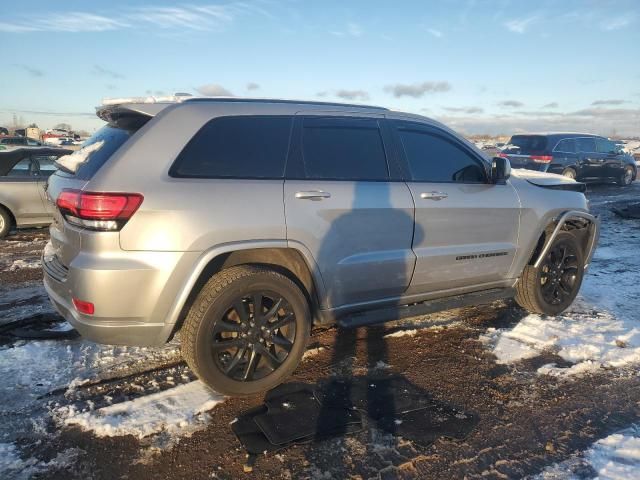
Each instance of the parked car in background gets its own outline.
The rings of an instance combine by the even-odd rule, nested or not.
[[[498,155],[509,160],[513,168],[522,168],[563,175],[570,178],[585,182],[607,182],[612,181],[624,186],[631,184],[637,178],[637,166],[632,156],[620,150],[615,143],[604,137],[589,134],[569,133],[550,133],[548,134],[520,134],[512,136],[508,144]]]
[[[1,127],[0,128],[0,135],[9,135],[9,132],[7,128]]]
[[[59,170],[49,178],[47,196],[56,210],[43,256],[44,284],[55,308],[86,338],[109,344],[162,345],[179,331],[183,356],[190,367],[207,385],[224,394],[247,395],[270,389],[287,378],[303,356],[312,325],[336,322],[352,328],[440,310],[514,297],[528,311],[555,315],[568,307],[577,294],[598,238],[598,221],[589,212],[583,184],[555,175],[519,170],[511,177],[509,163],[505,158],[488,159],[480,150],[440,123],[424,117],[368,106],[280,100],[195,98],[164,102],[121,99],[98,108],[97,115],[108,123],[73,154],[59,160]]]
[[[56,169],[54,162],[60,157],[72,151],[58,148],[54,149],[45,147],[43,148],[13,148],[0,151],[0,238],[5,237],[13,227],[19,228],[48,225],[51,221],[53,209],[46,200],[45,185],[48,178]]]
[[[8,146],[43,146],[42,142],[29,137],[19,136],[12,136],[10,137],[4,137],[0,138],[0,144]]]

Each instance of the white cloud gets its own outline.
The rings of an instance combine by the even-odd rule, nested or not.
[[[196,88],[196,91],[202,95],[207,96],[234,96],[231,92],[222,86],[218,84],[208,84]]]
[[[611,31],[621,29],[626,27],[632,24],[636,20],[636,15],[632,13],[628,13],[630,14],[623,15],[606,20],[601,23],[601,29],[607,31]]]
[[[151,6],[125,8],[109,13],[98,14],[76,11],[58,13],[35,13],[28,17],[19,17],[9,18],[5,15],[0,23],[0,32],[10,33],[47,32],[96,32],[147,27],[162,29],[206,31],[223,29],[233,22],[236,17],[242,15],[259,15],[272,18],[271,14],[265,9],[249,5],[243,2],[236,2],[223,5],[196,5],[186,4],[167,7]],[[347,31],[350,35],[358,36],[363,32],[357,24],[347,24]]]
[[[451,84],[446,81],[427,81],[422,83],[410,84],[403,84],[387,85],[384,90],[391,93],[397,98],[404,96],[410,96],[408,97],[418,98],[423,96],[427,93],[433,93],[446,92],[451,90]]]
[[[348,100],[360,100],[365,101],[370,99],[369,95],[366,91],[362,90],[350,90],[343,89],[336,91],[335,95],[340,98]]]
[[[352,22],[346,23],[345,30],[335,30],[328,32],[334,36],[343,37],[348,36],[356,38],[361,37],[364,33],[364,29],[359,24]]]
[[[436,29],[430,28],[428,28],[427,31],[429,33],[433,36],[437,38],[441,38],[443,35],[442,31]]]
[[[533,15],[525,18],[513,19],[505,22],[504,25],[508,30],[515,33],[522,34],[526,32],[529,27],[540,19],[540,15]]]

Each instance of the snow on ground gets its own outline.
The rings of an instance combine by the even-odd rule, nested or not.
[[[150,368],[153,364],[179,359],[179,349],[177,343],[171,343],[162,348],[150,348],[100,345],[81,340],[61,341],[60,340],[19,342],[10,346],[0,347],[0,378],[6,379],[0,384],[0,415],[3,411],[23,407],[32,402],[37,402],[39,397],[51,391],[73,384],[110,377],[124,370],[128,373],[139,369]],[[25,368],[26,365],[34,365],[38,368]]]
[[[160,432],[183,435],[204,428],[207,423],[207,417],[205,413],[224,400],[223,396],[214,392],[198,380],[180,386],[88,412],[77,412],[73,406],[59,408],[55,413],[59,422],[68,425],[76,425],[99,436],[111,436],[132,435],[140,439]]]
[[[60,468],[73,463],[81,451],[77,449],[71,449],[61,452],[54,458],[48,462],[44,462],[34,458],[23,459],[15,445],[7,443],[0,443],[0,472],[4,478],[10,478],[15,480],[30,479],[38,474],[42,474],[55,467]]]
[[[576,480],[586,478],[596,478],[600,480],[627,480],[640,478],[640,426],[634,426],[609,436],[594,443],[588,450],[565,461],[547,468],[538,476],[536,480]]]
[[[17,271],[23,269],[28,269],[41,268],[41,260],[37,259],[29,260],[18,259],[13,261],[10,265],[6,265],[4,269],[12,272]]]
[[[572,309],[562,315],[554,317],[544,317],[537,315],[528,315],[512,328],[499,330],[491,328],[480,339],[490,345],[500,364],[513,363],[523,359],[535,357],[546,351],[550,351],[575,365],[568,368],[558,368],[553,365],[547,365],[540,368],[539,373],[555,375],[567,375],[597,370],[603,367],[620,367],[640,362],[640,325],[636,320],[617,318],[606,312],[599,312],[588,308],[581,303],[576,303]]]

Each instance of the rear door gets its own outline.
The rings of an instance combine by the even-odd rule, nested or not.
[[[559,141],[555,146],[553,150],[553,160],[548,170],[551,173],[562,174],[567,167],[573,168],[576,172],[577,176],[579,179],[581,174],[577,160],[576,145],[575,139],[571,138],[566,138]]]
[[[417,261],[409,293],[423,293],[454,288],[479,286],[506,280],[517,249],[520,211],[519,198],[508,180],[504,185],[489,184],[486,163],[469,148],[447,132],[424,124],[398,120],[394,129],[396,140],[403,159],[408,178],[408,182],[416,207],[415,213],[416,219],[413,246]]]
[[[297,116],[288,160],[284,192],[288,242],[294,248],[302,248],[315,259],[323,280],[325,291],[323,306],[334,307],[398,296],[408,288],[415,260],[411,247],[414,222],[412,197],[406,185],[396,173],[389,175],[387,139],[382,117],[333,116],[329,114],[302,114]]]
[[[578,153],[579,162],[581,166],[582,176],[586,178],[600,178],[603,176],[604,168],[604,157],[597,152],[595,137],[581,137],[576,139],[576,146]]]

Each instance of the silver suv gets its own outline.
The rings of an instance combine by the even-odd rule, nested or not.
[[[285,379],[300,362],[312,325],[336,322],[345,327],[366,325],[451,308],[513,297],[529,311],[555,315],[568,307],[576,296],[598,239],[598,221],[589,213],[583,185],[561,176],[521,170],[511,173],[507,158],[488,160],[474,146],[443,125],[423,117],[374,107],[301,101],[198,98],[157,101],[151,98],[107,103],[96,112],[108,124],[87,141],[79,151],[59,161],[61,169],[49,179],[47,196],[57,207],[43,259],[46,288],[55,307],[86,337],[101,343],[160,346],[179,332],[184,359],[201,379],[217,391],[232,395],[246,395],[269,389]]]

